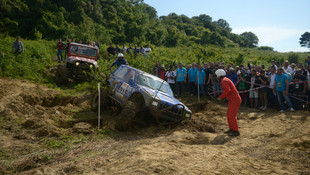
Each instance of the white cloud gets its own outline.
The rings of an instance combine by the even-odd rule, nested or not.
[[[287,28],[272,26],[259,26],[255,27],[245,27],[233,29],[232,33],[240,34],[244,32],[249,31],[255,33],[259,39],[259,45],[262,46],[270,46],[275,48],[273,49],[280,51],[280,52],[297,51],[308,51],[308,49],[304,48],[299,48],[299,39],[301,35],[305,32],[305,30],[299,29]]]

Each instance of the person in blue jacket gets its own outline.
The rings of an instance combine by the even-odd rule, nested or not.
[[[118,58],[112,63],[111,68],[115,65],[117,65],[117,67],[121,66],[122,64],[127,65],[128,65],[128,63],[126,59],[124,59],[124,55],[121,53],[119,53],[118,56]]]
[[[179,63],[178,66],[179,66],[176,70],[176,95],[178,96],[182,94],[184,90],[184,83],[186,80],[186,76],[187,72],[185,68],[183,67],[182,63]]]

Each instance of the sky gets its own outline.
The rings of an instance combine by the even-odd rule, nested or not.
[[[189,17],[198,16],[201,14],[209,15],[213,21],[220,19],[223,19],[227,21],[232,29],[232,32],[238,34],[248,31],[255,33],[259,39],[258,46],[268,46],[273,47],[275,51],[282,52],[298,51],[305,52],[309,52],[310,49],[300,46],[299,39],[306,31],[310,32],[310,0],[144,0],[144,3],[148,4],[156,9],[158,17],[162,16],[166,16],[171,13],[175,13],[179,15],[183,14]]]

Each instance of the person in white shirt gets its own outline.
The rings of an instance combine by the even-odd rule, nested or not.
[[[281,68],[283,68],[285,72],[290,73],[292,75],[294,73],[293,69],[289,66],[289,62],[287,61],[285,61],[284,64],[285,65]]]
[[[148,44],[144,50],[145,54],[148,54],[152,51],[149,45]]]
[[[275,66],[271,66],[270,69],[270,73],[268,77],[268,81],[270,82],[269,85],[268,94],[268,98],[269,106],[272,108],[278,108],[278,103],[276,95],[273,92],[273,88],[275,84],[275,80],[276,72]]]
[[[172,66],[170,66],[168,71],[166,72],[165,76],[167,80],[167,81],[171,88],[174,94],[175,92],[175,84],[176,72],[172,70]]]
[[[275,69],[276,71],[278,67],[277,68],[276,62],[277,61],[273,60],[271,62],[273,67],[274,65]]]

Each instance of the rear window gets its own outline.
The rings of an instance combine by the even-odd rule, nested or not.
[[[97,55],[97,50],[92,48],[80,46],[75,45],[71,45],[70,51],[71,53],[75,53],[77,54],[91,56],[96,57]]]
[[[120,79],[122,79],[127,72],[128,72],[129,68],[123,67],[119,67],[119,69],[120,70],[116,71],[115,76]]]

